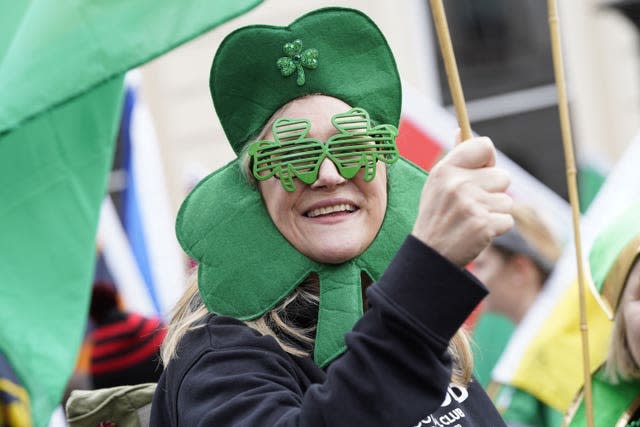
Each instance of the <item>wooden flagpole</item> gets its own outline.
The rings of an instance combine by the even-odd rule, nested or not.
[[[565,159],[568,190],[572,212],[572,216],[576,259],[577,263],[580,319],[580,326],[582,342],[584,389],[585,413],[588,427],[594,427],[589,347],[585,295],[585,284],[580,227],[579,199],[576,178],[576,170],[571,132],[562,53],[557,5],[555,0],[548,0],[548,16],[551,40],[551,44],[558,99],[558,106]]]
[[[472,135],[464,98],[452,45],[448,26],[442,0],[430,0],[431,8],[442,57],[455,110],[463,141],[470,139]]]

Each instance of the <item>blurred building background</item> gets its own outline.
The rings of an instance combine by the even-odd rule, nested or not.
[[[445,5],[473,129],[480,134],[489,135],[503,152],[563,197],[567,194],[548,30],[546,2],[539,0],[447,0]],[[614,4],[637,8],[638,1],[558,0],[575,144],[579,163],[605,171],[616,160],[640,128],[640,37],[636,27]],[[304,12],[337,3],[324,0],[266,0],[254,10],[141,67],[141,94],[148,105],[156,128],[171,208],[174,214],[192,185],[205,175],[231,160],[233,155],[215,114],[208,90],[208,79],[211,60],[221,40],[235,28],[249,24],[285,25]],[[396,58],[404,82],[444,106],[451,106],[427,0],[343,0],[340,5],[360,9],[373,18],[387,37]],[[111,188],[114,200],[126,184],[119,176],[117,158]]]

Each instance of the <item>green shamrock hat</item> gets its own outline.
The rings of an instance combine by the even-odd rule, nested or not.
[[[398,126],[401,107],[401,84],[394,57],[384,37],[376,25],[367,16],[356,10],[341,8],[324,8],[304,15],[286,27],[257,25],[240,28],[225,38],[214,57],[210,75],[210,86],[213,102],[220,121],[233,150],[239,155],[246,143],[262,129],[274,112],[291,100],[310,94],[323,94],[336,97],[355,107],[365,108],[375,124],[384,123]]]
[[[198,283],[203,301],[211,312],[244,320],[258,318],[273,308],[311,273],[317,273],[320,283],[320,296],[314,355],[317,365],[325,366],[345,350],[344,337],[362,314],[361,272],[375,280],[380,277],[412,228],[426,174],[416,166],[401,158],[387,164],[388,198],[384,221],[374,241],[361,255],[341,264],[333,265],[317,263],[306,257],[288,242],[274,225],[265,207],[259,190],[246,179],[242,159],[238,158],[202,180],[182,203],[176,222],[176,233],[183,250],[199,262]],[[210,83],[213,101],[232,148],[238,155],[279,108],[293,99],[310,94],[323,94],[342,99],[354,108],[345,114],[354,114],[363,109],[371,126],[382,126],[388,133],[399,121],[401,102],[401,85],[393,56],[382,34],[370,19],[358,11],[338,8],[326,8],[306,14],[287,27],[249,26],[233,32],[222,43],[213,61]],[[339,115],[335,130],[340,131]]]
[[[604,231],[599,234],[594,243],[589,255],[589,263],[595,287],[609,306],[608,308],[612,313],[616,311],[630,270],[636,260],[640,255],[640,203],[636,203],[628,208],[606,227]]]

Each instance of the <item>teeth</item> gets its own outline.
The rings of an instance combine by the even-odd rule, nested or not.
[[[355,206],[348,204],[339,204],[337,205],[324,207],[312,210],[307,213],[307,216],[311,218],[336,212],[346,211],[348,212],[352,212],[356,210]]]

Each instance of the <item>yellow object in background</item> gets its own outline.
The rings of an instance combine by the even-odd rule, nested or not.
[[[579,323],[577,277],[565,292],[550,314],[543,322],[527,349],[515,372],[512,384],[532,394],[546,404],[562,412],[568,409],[573,399],[583,385],[582,348]],[[585,292],[587,312],[590,355],[590,370],[593,374],[605,360],[613,322],[609,319],[592,292]]]
[[[29,398],[25,389],[19,385],[8,379],[0,377],[0,425],[8,427],[28,427],[32,426],[29,404]]]

